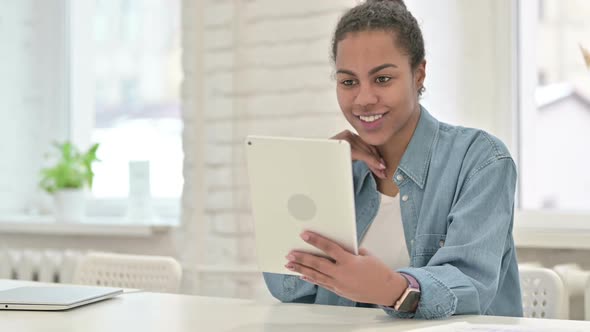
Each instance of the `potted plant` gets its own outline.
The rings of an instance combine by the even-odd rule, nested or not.
[[[55,143],[54,145],[59,152],[59,156],[55,161],[53,166],[41,169],[41,176],[40,187],[54,197],[55,207],[55,216],[57,221],[70,222],[74,222],[82,220],[85,214],[85,188],[91,189],[93,181],[94,174],[92,170],[92,163],[98,160],[96,154],[99,144],[92,145],[86,152],[82,153],[70,142],[67,141],[63,143]]]

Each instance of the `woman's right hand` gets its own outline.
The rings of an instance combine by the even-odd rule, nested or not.
[[[351,148],[351,154],[352,160],[363,160],[375,175],[380,178],[385,179],[386,175],[385,171],[386,167],[384,160],[380,155],[376,147],[368,144],[362,140],[360,136],[348,130],[345,130],[331,138],[333,139],[344,140],[350,144]]]

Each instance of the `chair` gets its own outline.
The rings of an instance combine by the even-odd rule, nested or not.
[[[543,265],[538,261],[530,261],[526,262],[519,262],[518,267],[519,265],[519,270],[524,268],[537,267],[543,267]]]
[[[88,253],[79,263],[74,274],[73,283],[78,284],[106,286],[112,287],[135,288],[157,292],[169,292],[173,293],[178,292],[182,276],[182,270],[180,264],[174,259],[170,257],[153,256],[128,255],[109,253]]]
[[[590,318],[588,314],[588,304],[584,304],[584,300],[589,301],[587,297],[587,286],[590,281],[590,271],[582,269],[578,264],[572,263],[568,263],[564,264],[560,264],[553,267],[553,269],[561,278],[567,291],[569,300],[569,318],[579,320]]]
[[[567,319],[569,314],[567,296],[564,285],[558,274],[554,271],[550,269],[540,267],[520,266],[520,280],[524,313],[524,317],[538,318]]]

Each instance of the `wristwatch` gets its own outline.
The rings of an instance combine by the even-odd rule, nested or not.
[[[408,282],[409,285],[399,299],[394,303],[394,309],[401,312],[414,312],[417,308],[420,298],[420,286],[417,280],[412,276],[408,274],[400,273]]]

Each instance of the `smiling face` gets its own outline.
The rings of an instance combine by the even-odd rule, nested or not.
[[[412,70],[409,57],[404,50],[396,47],[395,34],[391,32],[378,30],[349,33],[338,43],[336,59],[337,98],[341,109],[348,122],[352,125],[363,140],[370,145],[381,146],[409,130],[413,131],[419,117],[418,91],[422,87],[425,75],[425,62],[420,63],[416,69]]]

